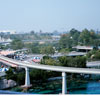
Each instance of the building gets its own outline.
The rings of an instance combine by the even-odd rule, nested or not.
[[[54,40],[60,40],[61,36],[59,35],[53,35],[52,38]]]
[[[2,30],[1,32],[0,30],[0,34],[6,34],[4,35],[11,34],[16,34],[16,31],[12,30]]]
[[[71,48],[75,49],[77,52],[87,52],[93,50],[93,47],[91,46],[76,46]]]
[[[5,45],[9,44],[13,41],[9,38],[7,39],[0,37],[0,44]]]

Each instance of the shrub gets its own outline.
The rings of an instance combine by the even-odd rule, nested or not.
[[[32,69],[30,72],[30,78],[32,83],[33,80],[38,81],[36,80],[46,81],[48,77],[48,75],[46,71],[37,69]]]
[[[13,68],[11,68],[7,71],[6,72],[6,78],[7,80],[11,79],[16,81],[17,78],[16,73],[15,75],[12,69]]]
[[[11,67],[6,73],[6,78],[7,80],[11,79],[17,82],[18,86],[19,85],[25,84],[25,73],[24,72],[20,72],[14,73],[14,72]]]
[[[25,73],[23,72],[17,74],[17,79],[16,80],[19,86],[20,85],[26,84],[25,83]]]
[[[94,51],[90,51],[87,55],[87,58],[93,60],[100,60],[100,50],[92,50]]]
[[[42,64],[49,65],[55,65],[55,66],[59,65],[59,62],[48,56],[44,56],[40,63]]]
[[[59,57],[59,62],[60,62],[62,66],[73,67],[83,67],[81,68],[86,67],[86,57],[78,57],[80,56],[73,58],[74,57],[69,57],[63,56],[65,57]]]

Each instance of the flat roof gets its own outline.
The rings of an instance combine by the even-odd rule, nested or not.
[[[82,49],[87,49],[92,50],[94,48],[91,46],[76,46],[71,48]]]
[[[87,54],[88,53],[80,52],[76,52],[75,51],[68,53],[67,56],[83,56]]]

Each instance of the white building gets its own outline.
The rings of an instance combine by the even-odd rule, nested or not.
[[[12,42],[12,41],[9,37],[8,39],[2,38],[0,36],[0,43],[3,42]]]
[[[9,34],[16,34],[16,31],[14,30],[3,30],[1,31],[0,32],[0,33]]]

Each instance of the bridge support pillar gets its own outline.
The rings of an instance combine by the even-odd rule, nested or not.
[[[30,79],[29,72],[29,68],[27,66],[25,69],[26,73],[25,74],[25,85],[26,87],[30,86]]]
[[[62,72],[62,94],[67,94],[67,87],[66,82],[67,84],[66,79],[66,73],[64,72]]]

